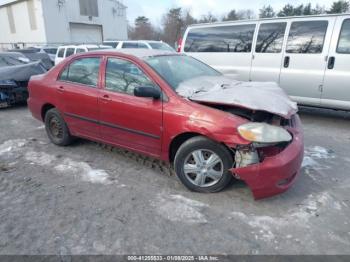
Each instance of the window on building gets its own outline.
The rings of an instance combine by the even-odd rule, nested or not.
[[[314,54],[318,53],[322,53],[324,42],[325,37],[327,30],[328,25],[328,21],[305,21],[301,22],[293,22],[290,29],[287,46],[287,53],[314,53]]]
[[[31,30],[36,30],[37,28],[36,17],[35,15],[34,0],[29,0],[28,2],[27,0],[27,5],[29,20]]]
[[[339,40],[337,50],[338,53],[350,54],[350,19],[345,19],[347,20],[344,20],[339,38]]]
[[[83,16],[87,16],[98,17],[99,15],[98,8],[98,4],[97,0],[79,0],[80,12],[81,15]]]
[[[201,28],[195,28],[191,30],[188,34],[186,41],[185,48],[185,52],[251,52],[251,48],[255,29],[255,24],[247,24],[243,25],[225,26],[220,26]]]
[[[92,57],[94,58],[84,58],[76,60],[66,67],[64,71],[62,73],[59,78],[59,80],[72,82],[90,86],[93,87],[97,87],[99,71],[100,63],[100,58]]]
[[[135,87],[142,86],[151,86],[156,87],[154,83],[134,64],[128,61],[120,59],[113,58],[109,58],[107,63],[105,81],[106,89],[111,91],[129,94],[130,95],[134,95],[134,91]]]
[[[261,25],[259,30],[255,51],[258,53],[281,53],[284,38],[286,26],[286,23],[266,23]]]
[[[16,29],[14,19],[12,7],[11,5],[10,5],[6,7],[7,14],[10,30],[10,32],[14,34],[15,32],[16,34]]]

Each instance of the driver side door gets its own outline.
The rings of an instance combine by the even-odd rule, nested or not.
[[[151,155],[156,157],[160,156],[161,150],[162,126],[162,99],[158,99],[139,97],[134,96],[134,88],[138,86],[150,86],[160,89],[143,70],[131,61],[120,58],[108,57],[105,62],[104,79],[103,89],[101,90],[99,98],[99,109],[102,139],[108,143],[127,148]]]

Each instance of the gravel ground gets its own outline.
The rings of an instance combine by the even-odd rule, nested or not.
[[[82,140],[77,141],[73,146],[63,148],[52,145],[48,140],[42,123],[33,119],[25,106],[0,110],[0,254],[209,254],[350,254],[350,154],[350,113],[302,108],[300,114],[304,125],[306,144],[306,152],[302,175],[287,193],[269,199],[254,201],[248,188],[241,182],[235,183],[223,192],[215,194],[202,194],[189,192],[170,171],[168,166],[155,160],[122,150]]]

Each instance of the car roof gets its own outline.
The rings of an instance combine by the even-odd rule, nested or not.
[[[91,54],[100,54],[102,53],[108,55],[119,54],[123,54],[133,56],[142,59],[149,57],[159,56],[174,55],[180,56],[183,55],[175,52],[162,50],[150,49],[138,49],[140,48],[134,49],[130,48],[126,48],[124,49],[114,49],[102,50],[91,52],[88,53]]]

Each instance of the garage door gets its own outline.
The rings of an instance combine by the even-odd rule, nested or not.
[[[74,23],[70,23],[71,42],[76,43],[102,43],[102,38],[103,40],[102,33],[102,26],[100,25],[93,25]]]

